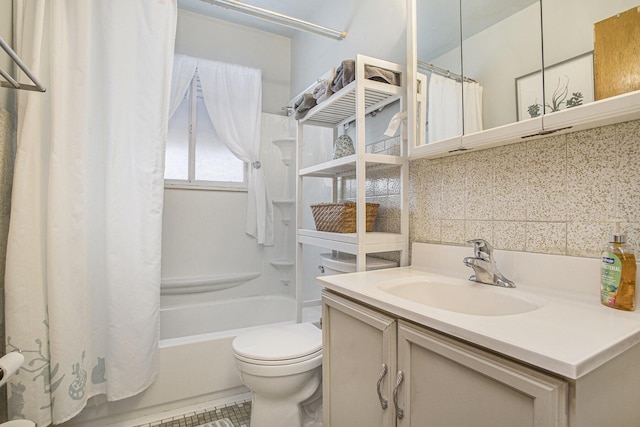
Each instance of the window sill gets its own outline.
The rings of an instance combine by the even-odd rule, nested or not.
[[[190,190],[219,191],[242,192],[247,192],[248,190],[245,184],[240,184],[236,186],[232,185],[224,185],[218,184],[218,185],[206,183],[168,182],[166,180],[164,186],[165,190],[170,189]]]

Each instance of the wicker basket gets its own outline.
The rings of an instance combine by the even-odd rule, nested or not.
[[[356,233],[356,203],[352,202],[345,202],[343,203],[323,203],[311,205],[311,208],[315,224],[318,231],[345,233]],[[369,232],[373,231],[379,205],[378,203],[366,203],[366,231]]]

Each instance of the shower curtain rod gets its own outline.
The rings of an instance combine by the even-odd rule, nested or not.
[[[433,72],[435,72],[443,76],[455,79],[461,81],[463,80],[470,83],[476,83],[478,82],[468,77],[464,77],[449,70],[444,69],[431,64],[426,63],[421,61],[417,61],[418,68],[421,68]]]
[[[291,28],[316,34],[339,40],[346,38],[348,32],[335,30],[276,12],[248,4],[235,0],[201,0],[211,4],[240,12],[278,24]]]
[[[13,60],[35,85],[23,84],[19,83],[8,74],[7,72],[0,68],[0,74],[6,81],[1,81],[0,86],[3,87],[22,90],[27,90],[45,92],[46,89],[31,72],[19,57],[5,41],[1,36],[0,39],[0,46]]]

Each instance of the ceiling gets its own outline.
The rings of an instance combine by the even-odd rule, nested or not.
[[[460,10],[458,1],[448,0],[416,0],[417,4],[419,47],[427,45],[432,46],[431,56],[436,53],[443,53],[455,47],[455,41],[459,39],[459,22],[457,18]],[[462,0],[462,6],[465,37],[481,31],[539,0]],[[179,8],[203,15],[292,38],[297,31],[265,20],[209,3],[205,0],[178,0]],[[321,8],[332,7],[327,0],[240,0],[245,3],[338,30],[345,30],[341,28],[334,28],[330,23],[314,21],[315,11]],[[344,2],[364,0],[336,0],[342,6]],[[429,40],[428,44],[422,40]]]
[[[417,18],[418,59],[428,62],[460,45],[460,27],[462,22],[463,39],[470,37],[503,20],[517,12],[541,0],[464,0],[460,2],[448,0],[416,0]],[[459,17],[462,8],[462,18]]]
[[[178,8],[245,26],[291,38],[295,35],[297,31],[265,20],[209,3],[205,0],[178,0]],[[324,0],[243,0],[241,2],[307,21],[313,22],[314,11],[323,7]]]

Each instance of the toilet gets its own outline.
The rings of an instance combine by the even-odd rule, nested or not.
[[[287,427],[318,426],[323,425],[315,421],[307,406],[317,409],[321,400],[322,333],[320,329],[311,323],[299,323],[260,328],[237,336],[231,344],[241,380],[252,393],[251,427]],[[321,408],[318,416],[321,418]]]
[[[232,348],[240,378],[244,384],[252,393],[251,427],[322,427],[322,331],[312,323],[300,323],[265,327],[256,329],[237,336],[232,343]],[[322,275],[347,273],[356,271],[356,256],[348,254],[335,252],[321,255],[321,271]],[[367,256],[367,270],[396,267],[398,263]]]
[[[322,275],[329,275],[356,272],[356,255],[338,252],[320,254],[321,262],[319,269]],[[370,256],[366,256],[366,271],[397,267],[398,263],[394,261],[387,260]]]

